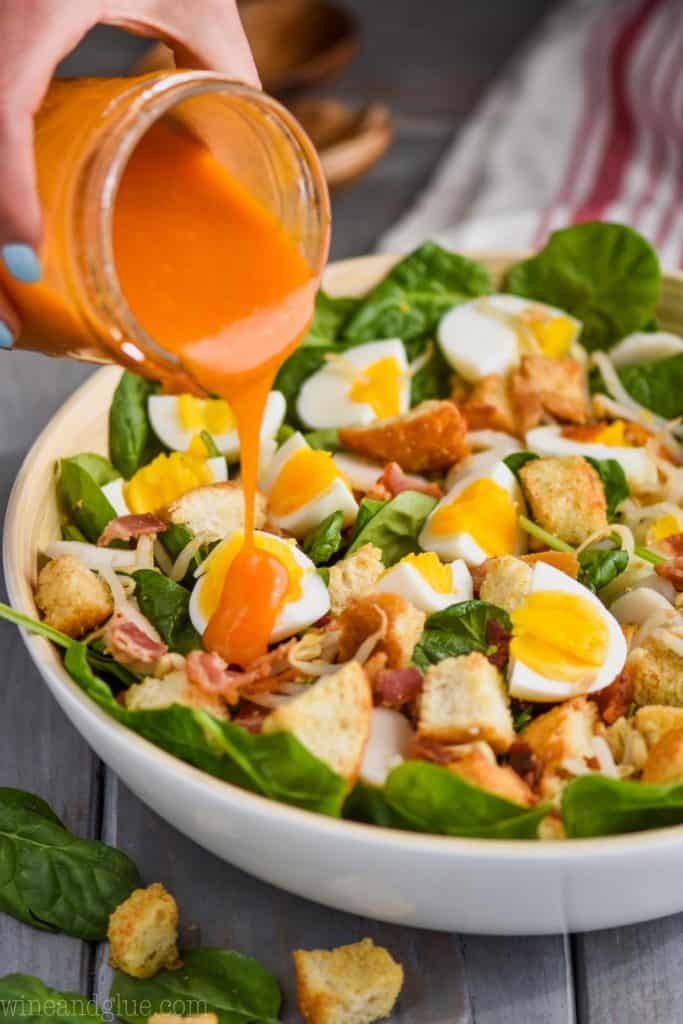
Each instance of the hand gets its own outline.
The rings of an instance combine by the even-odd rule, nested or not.
[[[33,116],[41,104],[57,64],[96,23],[118,25],[143,36],[160,37],[174,50],[179,66],[216,70],[259,88],[258,76],[234,0],[58,0],[23,0],[19,3],[0,3],[0,37],[3,41],[3,57],[0,66],[0,166],[3,170],[0,197],[0,252],[7,271],[22,282],[32,283],[40,279],[41,271],[37,250],[42,238],[41,211],[37,192],[33,150]],[[10,348],[19,330],[19,318],[8,299],[0,290],[0,348]]]

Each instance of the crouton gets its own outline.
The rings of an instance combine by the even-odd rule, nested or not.
[[[352,599],[339,617],[338,626],[340,631],[339,646],[339,661],[345,661],[354,657],[362,642],[385,624],[384,634],[375,646],[373,653],[381,652],[387,655],[386,668],[406,668],[410,663],[414,649],[422,634],[426,617],[424,613],[398,595],[389,593],[376,593]]]
[[[244,527],[244,497],[241,485],[235,482],[223,482],[201,486],[190,490],[174,501],[164,511],[164,518],[171,524],[184,526],[194,535],[201,533],[206,535],[208,542],[219,540]],[[255,496],[254,511],[254,527],[260,529],[265,525],[267,498],[261,491],[257,491]]]
[[[583,369],[579,362],[571,357],[557,358],[540,355],[524,355],[519,368],[512,373],[510,384],[514,404],[516,395],[518,403],[522,396],[526,397],[528,406],[528,395],[535,395],[543,411],[562,421],[574,423],[584,423],[588,416],[587,395]],[[528,430],[535,423],[524,423],[524,430]]]
[[[622,773],[632,775],[640,773],[647,760],[648,748],[644,738],[635,725],[633,719],[621,716],[608,726],[604,735],[616,764],[629,771]]]
[[[642,783],[662,784],[683,781],[683,728],[677,728],[666,732],[650,751],[641,778]]]
[[[661,705],[649,705],[638,709],[634,717],[635,726],[643,737],[648,749],[654,747],[665,734],[674,729],[683,729],[683,708]]]
[[[529,807],[536,802],[536,798],[529,786],[509,765],[501,765],[487,757],[481,751],[474,751],[468,755],[449,764],[448,769],[472,784],[510,801]]]
[[[593,744],[594,736],[598,723],[598,714],[596,704],[583,697],[578,697],[558,705],[537,717],[525,727],[519,738],[528,745],[539,760],[542,766],[540,785],[541,794],[545,797],[554,797],[573,773],[565,761],[592,762],[595,756]]]
[[[466,401],[460,406],[469,430],[491,429],[515,435],[517,428],[516,416],[511,402],[506,380],[498,374],[488,374],[476,383]]]
[[[480,599],[503,609],[509,613],[513,612],[522,602],[528,593],[531,585],[532,569],[520,559],[513,556],[506,555],[489,559],[483,564],[484,575],[479,590]]]
[[[47,563],[39,573],[36,595],[36,604],[41,611],[47,624],[73,638],[77,638],[101,625],[113,613],[113,601],[109,587],[102,579],[73,555],[63,555]]]
[[[294,950],[293,955],[296,979],[298,1006],[306,1024],[370,1024],[388,1016],[392,1010],[403,985],[403,969],[384,948],[375,946],[372,940],[366,938],[360,942],[330,950]]]
[[[217,694],[209,694],[190,682],[184,669],[178,669],[168,673],[161,678],[148,676],[141,683],[132,685],[122,693],[121,700],[126,708],[133,711],[156,710],[176,704],[204,710],[221,720],[229,720],[228,709],[223,699]]]
[[[483,739],[498,753],[505,752],[514,740],[515,734],[507,695],[502,678],[494,666],[478,651],[467,655],[445,659],[429,668],[425,674],[419,708],[418,733],[423,738],[455,743]]]
[[[110,916],[108,930],[111,966],[136,978],[144,979],[152,977],[163,969],[173,970],[182,966],[177,949],[178,909],[174,899],[159,882],[146,888],[135,890]]]
[[[421,403],[407,413],[388,419],[375,421],[366,426],[342,428],[339,432],[342,447],[382,463],[395,462],[406,472],[432,472],[446,469],[462,459],[468,452],[466,439],[467,425],[463,416],[452,402],[445,400],[429,400]]]
[[[330,567],[328,586],[332,615],[340,614],[352,598],[362,596],[370,591],[384,570],[381,550],[371,544],[365,544],[353,553]]]
[[[533,518],[540,526],[569,544],[574,545],[580,544],[596,531],[607,526],[606,502],[603,484],[596,470],[581,456],[550,456],[529,461],[518,471]]]
[[[634,700],[639,705],[665,705],[683,708],[683,658],[657,642],[655,637],[651,636],[642,647],[638,647],[631,651],[627,659],[627,665],[633,681]]]
[[[282,731],[291,732],[312,753],[350,783],[354,782],[359,773],[366,744],[369,736],[372,708],[372,691],[364,670],[357,662],[350,662],[311,686],[306,692],[289,703],[278,708],[264,719],[263,733]]]
[[[171,1013],[156,1013],[151,1015],[148,1019],[148,1024],[218,1024],[218,1018],[217,1014],[210,1012],[199,1014],[184,1016]]]

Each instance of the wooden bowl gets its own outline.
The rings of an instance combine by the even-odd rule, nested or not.
[[[388,109],[380,104],[372,104],[356,111],[333,99],[306,98],[292,102],[289,107],[306,131],[318,151],[329,188],[336,188],[348,184],[362,175],[379,160],[391,144],[393,133],[391,118]]]

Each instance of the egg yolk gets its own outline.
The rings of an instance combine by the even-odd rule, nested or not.
[[[607,657],[609,642],[607,625],[591,603],[578,595],[555,591],[539,591],[531,594],[511,615],[513,629],[510,651],[511,656],[545,678],[558,681],[590,683]]]
[[[394,357],[385,357],[367,366],[354,377],[349,393],[349,398],[354,402],[370,405],[377,418],[382,419],[398,415],[400,410],[400,392],[403,376],[403,371]]]
[[[175,500],[194,488],[212,482],[213,477],[205,457],[198,457],[196,454],[173,452],[169,454],[161,454],[147,465],[138,470],[124,488],[124,498],[131,512],[137,514],[142,514],[155,511]]]
[[[538,308],[532,308],[522,313],[520,317],[527,328],[530,329],[542,352],[545,356],[557,358],[564,356],[568,352],[576,332],[576,324],[568,318],[563,316],[554,316],[546,311]]]
[[[406,564],[414,567],[433,590],[441,594],[452,592],[453,588],[452,574],[449,566],[441,562],[436,553],[432,552],[410,554],[401,559],[398,564]]]
[[[212,616],[218,605],[226,576],[233,562],[242,549],[244,542],[244,531],[236,531],[230,538],[219,545],[211,554],[205,563],[205,570],[201,577],[201,589],[199,593],[199,607],[203,616],[208,619]],[[289,544],[275,537],[261,534],[254,534],[254,547],[271,555],[284,566],[288,577],[288,586],[283,603],[296,601],[302,596],[302,585],[303,569],[296,561]]]
[[[595,435],[594,442],[609,446],[620,447],[633,447],[625,435],[625,423],[621,420],[616,420],[602,429]]]
[[[220,434],[235,428],[235,420],[228,403],[221,399],[202,399],[190,394],[182,394],[177,397],[177,411],[180,422],[185,430],[200,433],[203,429],[212,434]]]
[[[285,463],[277,477],[269,497],[269,506],[271,513],[279,517],[287,516],[315,498],[328,488],[333,481],[341,476],[329,452],[307,448],[303,448],[293,453]]]
[[[654,543],[681,532],[681,523],[674,514],[667,514],[654,520],[650,526],[647,533],[647,541],[649,544]]]
[[[517,541],[517,510],[516,503],[505,489],[490,479],[482,478],[471,482],[451,501],[435,511],[430,524],[432,532],[438,536],[468,534],[488,556],[497,556],[514,552]]]

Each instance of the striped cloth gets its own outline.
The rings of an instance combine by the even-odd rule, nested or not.
[[[555,228],[595,218],[629,223],[654,243],[665,266],[683,266],[683,0],[569,0],[543,23],[541,30],[468,121],[430,185],[413,210],[380,241],[382,250],[405,251],[431,236],[448,246],[469,249],[521,249],[539,246]]]

